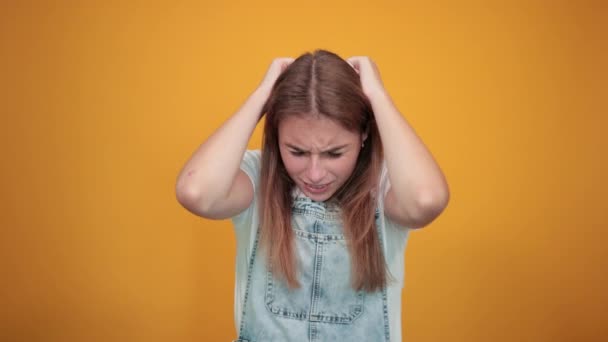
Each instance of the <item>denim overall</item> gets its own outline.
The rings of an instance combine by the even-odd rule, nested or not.
[[[281,281],[276,279],[266,261],[266,253],[259,250],[257,233],[249,261],[243,309],[237,342],[334,341],[344,342],[349,341],[390,341],[386,286],[381,290],[371,293],[353,290],[351,286],[351,270],[350,259],[342,227],[339,209],[335,205],[312,201],[309,197],[295,197],[292,209],[292,228],[295,234],[295,251],[298,262],[298,279],[301,287],[291,290]],[[379,213],[377,209],[376,214],[376,226],[380,235]]]

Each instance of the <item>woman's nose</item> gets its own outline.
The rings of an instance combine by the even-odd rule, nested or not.
[[[308,166],[306,175],[309,181],[314,184],[318,184],[323,181],[326,174],[326,172],[319,158],[313,156],[310,160]]]

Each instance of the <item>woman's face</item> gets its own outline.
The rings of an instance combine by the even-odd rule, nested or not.
[[[365,135],[348,131],[337,123],[325,117],[307,117],[289,116],[279,123],[279,144],[281,157],[289,175],[303,193],[314,201],[320,202],[328,199],[343,185],[353,172]]]

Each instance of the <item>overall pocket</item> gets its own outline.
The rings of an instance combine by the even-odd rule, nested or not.
[[[286,318],[338,324],[349,324],[361,316],[364,312],[365,291],[354,291],[351,285],[351,269],[349,252],[343,235],[311,233],[300,230],[294,230],[296,236],[295,243],[298,266],[298,279],[301,287],[294,289],[289,289],[284,281],[277,279],[270,268],[267,272],[265,301],[267,309],[275,315]]]

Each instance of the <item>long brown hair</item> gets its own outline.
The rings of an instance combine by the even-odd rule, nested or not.
[[[293,250],[295,245],[291,222],[292,191],[295,184],[287,173],[279,152],[278,128],[281,121],[288,116],[322,116],[333,120],[349,131],[359,133],[368,132],[368,137],[360,153],[353,173],[339,190],[332,197],[341,208],[344,233],[347,238],[352,268],[352,287],[357,290],[376,291],[387,283],[387,270],[375,224],[375,215],[377,202],[376,195],[383,157],[382,144],[370,102],[363,92],[358,74],[347,62],[334,53],[324,50],[317,50],[299,56],[278,78],[262,111],[266,116],[263,135],[260,198],[261,204],[261,242],[267,251],[268,261],[272,266],[274,275],[282,279],[292,288],[299,287],[296,258]]]

